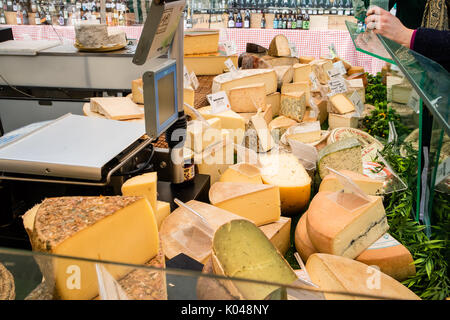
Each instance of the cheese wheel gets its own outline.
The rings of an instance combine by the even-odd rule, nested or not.
[[[318,253],[314,246],[310,240],[308,235],[306,226],[307,212],[305,212],[300,218],[296,227],[295,234],[295,246],[297,251],[302,259],[305,264],[311,254]]]

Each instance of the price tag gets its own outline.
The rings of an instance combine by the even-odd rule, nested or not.
[[[362,117],[365,109],[365,106],[358,92],[356,91],[355,90],[351,96],[350,95],[350,100],[351,100],[355,107],[356,112],[359,117]]]
[[[317,91],[319,88],[319,82],[317,78],[317,77],[313,71],[312,73],[310,73],[309,77],[311,81],[312,85],[312,90]]]
[[[328,82],[330,89],[331,93],[328,94],[329,98],[330,97],[338,94],[347,92],[347,86],[345,81],[346,80],[341,77],[336,77]]]
[[[337,57],[338,57],[336,49],[334,43],[332,43],[328,46],[331,58],[332,59],[336,58]]]
[[[207,95],[207,99],[211,106],[211,114],[215,114],[230,110],[230,104],[227,96],[225,92],[226,91],[219,91],[219,92]]]
[[[450,157],[447,157],[445,161],[438,165],[436,176],[435,185],[436,186],[439,184],[450,175]]]
[[[188,70],[185,65],[183,71],[184,84],[184,87],[188,87],[191,86],[191,78]]]
[[[342,75],[345,75],[347,72],[347,70],[346,70],[344,65],[342,61],[339,61],[333,64],[334,68],[338,72]]]
[[[229,56],[237,54],[237,50],[236,45],[234,41],[224,41],[222,44],[225,50],[226,55]]]
[[[228,59],[224,62],[225,65],[228,69],[233,75],[236,74],[237,70],[234,64],[230,58]]]
[[[412,90],[409,101],[408,100],[408,105],[417,113],[419,113],[420,109],[420,97],[415,90]]]
[[[298,58],[299,56],[296,45],[292,43],[289,43],[289,45],[291,52],[291,57],[295,57]]]
[[[194,90],[197,90],[199,85],[199,84],[198,80],[194,71],[193,70],[190,74],[190,80]]]
[[[395,127],[394,123],[391,121],[389,121],[389,128],[388,143],[396,143],[398,138],[398,136]]]

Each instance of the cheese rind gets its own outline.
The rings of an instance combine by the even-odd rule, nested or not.
[[[231,109],[236,112],[241,112],[245,113],[250,112],[256,112],[260,108],[266,108],[266,94],[264,82],[255,84],[239,87],[234,88],[229,90],[228,94],[228,98],[230,103]]]
[[[226,210],[250,220],[258,226],[278,221],[280,217],[280,197],[278,187],[269,185],[259,184],[253,184],[233,182],[218,182],[211,186],[209,193],[209,197],[211,204],[220,208]]]
[[[290,57],[291,55],[291,50],[290,48],[288,39],[284,35],[280,34],[274,37],[271,42],[269,46],[268,53],[270,56],[277,57]]]
[[[299,124],[292,128],[293,134],[286,134],[286,138],[298,141],[304,143],[312,143],[320,140],[321,136],[321,129],[319,121],[314,121],[310,122],[304,122]]]
[[[249,85],[257,83],[264,83],[266,90],[266,96],[277,91],[277,77],[276,72],[272,69],[250,69],[246,70],[240,70],[236,71],[235,75],[230,72],[226,73],[217,76],[213,79],[212,90],[212,94],[220,91],[224,91],[228,94],[229,90],[233,88]]]
[[[121,191],[124,196],[144,196],[148,200],[152,207],[154,212],[157,210],[157,172],[151,172],[130,178],[124,182],[121,188]]]
[[[266,236],[274,246],[280,253],[280,254],[284,256],[290,248],[291,218],[281,216],[278,221],[264,225],[259,227],[261,231],[263,231]]]
[[[300,64],[296,64],[293,66],[294,70],[293,82],[301,82],[305,81],[310,82],[310,78],[309,77],[312,71],[311,65],[309,63],[307,64],[302,64],[298,63]]]
[[[46,199],[40,206],[36,214],[33,233],[31,239],[33,250],[71,257],[78,257],[133,264],[144,264],[157,255],[159,245],[158,230],[154,213],[148,201],[142,197],[116,197],[67,197]],[[55,297],[63,299],[91,299],[98,295],[97,277],[94,265],[88,262],[68,259],[38,260],[46,281],[54,291]],[[105,266],[114,279],[119,279],[130,271],[129,268],[116,266]]]
[[[243,162],[245,163],[240,163],[230,166],[221,176],[219,182],[238,182],[245,183],[262,184],[261,172],[259,168],[251,164]]]
[[[296,93],[293,92],[289,93],[281,94],[281,99],[280,114],[290,118],[299,122],[301,122],[303,118],[304,114],[306,110],[306,94],[303,92],[298,92]]]
[[[346,193],[319,192],[312,200],[308,209],[307,220],[307,229],[311,242],[319,252],[343,256],[354,259],[384,234],[389,228],[381,197],[367,196],[371,199],[366,203],[353,194]]]
[[[333,66],[332,62],[328,60],[316,60],[310,63],[312,70],[315,74],[321,84],[327,84],[327,83],[330,79],[328,73],[328,71],[332,70]]]
[[[275,116],[279,115],[280,111],[281,100],[281,96],[279,92],[275,92],[271,94],[266,96],[266,101],[267,105],[271,105],[272,106],[272,110],[273,116]]]
[[[205,32],[197,30],[193,30],[190,32],[184,32],[184,42],[183,46],[185,55],[196,54],[214,53],[218,52],[219,38],[219,31],[213,30],[209,30]]]
[[[162,201],[157,200],[156,209],[155,214],[158,227],[158,231],[160,229],[161,225],[165,218],[167,218],[171,212],[170,203]]]
[[[298,214],[309,202],[311,189],[311,179],[303,166],[297,158],[291,154],[281,153],[279,154],[268,154],[260,156],[260,161],[262,165],[261,169],[263,182],[266,184],[278,186],[280,192],[281,210],[284,215]]]
[[[207,76],[218,75],[228,71],[228,70],[224,63],[229,59],[230,59],[237,69],[238,65],[238,55],[224,56],[217,54],[203,54],[185,55],[183,61],[189,73],[194,72],[196,76]]]
[[[318,167],[320,176],[322,179],[329,173],[328,166],[335,170],[347,170],[356,172],[361,174],[363,173],[362,164],[361,145],[357,139],[353,138],[349,138],[340,140],[328,145],[319,151],[318,158]]]
[[[295,247],[301,258],[304,263],[306,263],[311,255],[318,252],[312,243],[308,235],[306,226],[307,212],[305,212],[300,218],[297,224],[295,231]]]
[[[347,170],[339,170],[339,172],[343,174],[352,179],[352,181],[362,189],[366,194],[371,195],[379,195],[382,191],[384,182],[381,180],[376,180],[368,177],[362,174]],[[332,192],[340,191],[345,188],[340,182],[337,176],[333,173],[330,173],[323,178],[319,188],[319,192],[327,191]]]
[[[309,81],[301,81],[303,82],[298,82],[288,83],[284,84],[281,88],[281,92],[282,94],[286,93],[297,92],[304,92],[305,94],[306,106],[310,106],[310,95],[311,89]]]
[[[327,254],[317,253],[310,256],[306,264],[306,268],[311,278],[312,282],[318,285],[322,290],[332,292],[345,292],[349,294],[325,293],[325,297],[329,300],[356,299],[376,299],[383,298],[387,299],[420,300],[420,298],[410,290],[399,282],[384,273],[355,260]],[[371,279],[377,279],[376,283]],[[373,296],[373,298],[366,297]]]
[[[119,30],[108,30],[108,26],[103,24],[95,24],[88,23],[84,24],[77,24],[75,27],[75,34],[76,42],[80,45],[86,48],[98,48],[119,45],[126,45],[126,32]]]
[[[297,280],[297,276],[287,262],[280,254],[260,229],[259,229],[252,223],[246,220],[233,220],[219,228],[215,233],[213,241],[213,251],[212,255],[213,263],[213,269],[216,274],[224,275],[229,277],[249,279],[284,284],[290,284]],[[270,293],[278,288],[272,285],[255,284],[239,282],[240,281],[232,282],[228,280],[223,280],[222,282],[232,294],[244,299],[257,300],[265,299]]]
[[[140,79],[132,80],[132,101],[138,104],[144,104],[143,89],[143,83],[142,78],[138,78]]]

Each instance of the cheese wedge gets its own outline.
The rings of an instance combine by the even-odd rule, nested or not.
[[[229,277],[249,279],[284,284],[291,284],[297,280],[297,276],[285,259],[280,254],[273,245],[267,238],[262,231],[249,221],[245,220],[234,220],[218,228],[214,235],[212,259],[213,263],[213,269],[216,274],[224,275]],[[221,280],[222,284],[229,290],[232,295],[242,299],[255,300],[260,300],[264,299],[278,287],[271,285],[265,285],[257,283],[245,283],[237,281]]]
[[[305,64],[299,64],[296,64],[293,66],[294,70],[293,82],[301,82],[305,81],[309,83],[310,82],[310,78],[309,77],[312,71],[311,65],[309,63]]]
[[[332,103],[333,108],[337,113],[342,114],[350,113],[355,111],[355,107],[354,105],[346,95],[342,94],[338,94],[333,96],[330,98],[331,105]]]
[[[277,34],[272,40],[269,46],[268,53],[270,56],[277,57],[290,57],[291,55],[291,50],[290,48],[288,39],[282,34]]]
[[[362,174],[347,170],[339,170],[339,172],[343,174],[352,179],[352,181],[362,189],[366,194],[371,195],[379,195],[382,191],[384,182],[381,180],[376,180],[368,177]],[[319,192],[327,191],[332,192],[340,191],[344,189],[344,186],[340,182],[337,176],[333,173],[330,173],[323,178],[319,188]]]
[[[209,124],[209,127],[201,121],[197,120],[190,121],[187,126],[186,135],[185,147],[190,149],[197,153],[201,152],[211,145],[212,145],[222,140],[221,121],[219,118],[213,118],[206,120]]]
[[[312,56],[303,56],[299,57],[299,60],[300,64],[309,64],[315,60],[316,58]]]
[[[209,193],[209,197],[211,204],[245,218],[250,220],[258,226],[278,221],[280,217],[280,199],[278,187],[269,185],[259,184],[253,184],[233,182],[218,182],[211,186]]]
[[[133,197],[68,197],[47,199],[40,205],[35,218],[34,227],[31,239],[33,250],[59,255],[118,262],[132,264],[144,264],[157,255],[159,246],[158,230],[154,213],[147,199],[140,197]],[[42,272],[49,287],[54,289],[54,297],[62,299],[92,299],[98,295],[97,275],[94,264],[78,260],[64,259],[54,259],[50,260],[38,260]],[[120,279],[130,271],[129,267],[105,266],[109,273],[116,279]]]
[[[314,60],[314,61],[310,63],[312,70],[315,74],[321,84],[327,84],[330,79],[328,74],[328,70],[329,71],[333,69],[333,64],[331,61],[327,60]]]
[[[277,83],[278,89],[282,87],[283,84],[286,84],[292,82],[294,73],[293,67],[291,66],[277,66],[273,67],[277,75]]]
[[[151,205],[154,212],[158,211],[157,210],[157,172],[151,172],[130,178],[124,182],[121,188],[121,191],[124,196],[144,196],[148,200]]]
[[[217,118],[221,120],[221,125],[222,129],[228,129],[233,139],[235,144],[241,144],[244,137],[246,123],[244,118],[237,113],[231,110],[229,110],[219,113],[211,114],[211,106],[205,106],[196,110],[206,119]]]
[[[354,113],[341,114],[329,113],[328,115],[328,119],[329,129],[332,130],[336,128],[347,127],[354,128],[358,128],[360,118]]]
[[[292,92],[288,93],[281,94],[281,99],[280,114],[284,116],[288,117],[299,122],[301,122],[304,116],[306,109],[306,94],[303,92]]]
[[[144,117],[144,108],[140,107],[130,99],[126,97],[107,97],[99,98],[91,98],[90,101],[91,110],[95,110],[109,119],[117,120],[121,120],[138,119]]]
[[[306,106],[310,106],[310,95],[311,89],[309,79],[308,81],[298,82],[288,83],[284,84],[281,88],[281,92],[282,94],[286,93],[299,92],[305,92]]]
[[[266,104],[272,106],[272,110],[273,116],[275,116],[279,115],[280,111],[281,100],[281,96],[279,92],[275,92],[266,96]]]
[[[261,172],[259,168],[251,164],[243,162],[245,163],[239,163],[235,165],[230,166],[221,176],[219,180],[221,182],[236,182],[245,183],[262,184]]]
[[[260,108],[266,108],[266,94],[265,87],[264,83],[259,83],[246,86],[238,87],[231,89],[228,93],[228,97],[230,104],[231,109],[236,112],[256,112]]]
[[[392,95],[392,101],[398,103],[404,104],[408,104],[412,93],[412,86],[408,83],[400,83],[402,84],[397,84],[393,85],[391,89]]]
[[[298,124],[298,122],[292,119],[288,118],[284,116],[279,116],[271,121],[268,128],[269,128],[275,141],[279,141],[280,140],[282,135],[285,133],[287,129],[293,126]]]
[[[274,246],[280,253],[280,254],[284,256],[290,248],[291,218],[285,217],[281,217],[278,221],[264,225],[260,226],[259,228],[266,236]]]
[[[171,212],[170,205],[170,203],[158,200],[156,205],[157,207],[155,212],[158,229],[160,229],[161,225],[165,218],[167,218]]]
[[[212,90],[212,94],[220,91],[224,91],[228,94],[229,90],[238,87],[255,84],[256,83],[264,83],[266,90],[266,96],[277,91],[277,77],[276,72],[272,69],[249,69],[245,70],[239,70],[234,74],[230,73],[232,72],[222,74],[217,76],[213,79]]]
[[[184,31],[184,42],[183,46],[185,55],[195,54],[214,53],[218,52],[219,36],[219,30],[210,30],[206,31],[200,30],[193,30],[191,31]]]
[[[348,258],[325,254],[316,253],[311,256],[306,264],[306,268],[311,278],[312,282],[316,284],[324,291],[339,292],[347,292],[348,294],[329,293],[325,293],[325,298],[329,300],[358,299],[395,299],[420,300],[420,298],[410,290],[399,282],[385,274],[360,262]],[[362,295],[367,295],[372,297],[360,296]]]
[[[190,106],[194,107],[195,105],[195,91],[191,88],[190,87],[188,88],[184,87],[183,92],[183,98],[184,102],[188,103]],[[186,107],[184,107],[185,111],[185,113],[189,115],[190,114],[190,110],[189,112],[186,112]]]
[[[307,226],[308,234],[314,247],[320,252],[343,256],[354,259],[383,235],[385,234],[389,227],[387,221],[386,216],[381,197],[369,196],[370,200],[366,203],[360,198],[353,194],[345,193],[319,192],[312,200],[308,209],[307,222]]]
[[[210,176],[210,183],[211,185],[218,181],[223,173],[228,169],[228,167],[234,164],[234,149],[233,145],[230,140],[225,140],[216,146],[209,148],[202,153],[194,155],[194,162],[197,167],[198,173],[208,175]]]
[[[309,238],[306,226],[307,212],[305,212],[300,218],[297,224],[295,231],[295,247],[301,258],[304,263],[306,263],[311,255],[318,252]]]
[[[300,124],[297,125],[293,134],[288,134],[286,138],[290,139],[304,143],[312,143],[320,140],[321,136],[321,130],[320,123],[319,121],[315,121],[313,122],[304,122]]]
[[[138,78],[140,79],[133,80],[132,83],[132,101],[138,104],[144,104],[143,89],[143,83],[142,78]]]
[[[318,158],[318,166],[320,177],[323,178],[330,173],[327,167],[329,167],[335,170],[347,170],[362,174],[363,173],[362,164],[361,144],[356,138],[347,138],[346,139],[340,140],[328,145],[319,151]]]
[[[311,179],[300,161],[292,154],[281,153],[279,154],[268,154],[259,156],[262,166],[261,170],[263,182],[270,185],[278,186],[280,192],[281,210],[284,215],[298,214],[302,209],[306,207],[310,199],[311,185]]]
[[[347,94],[346,94],[349,99],[354,92],[355,91],[357,91],[360,97],[362,102],[365,103],[366,99],[365,98],[365,89],[363,81],[363,79],[354,79],[350,80],[347,80],[348,86],[348,90]]]
[[[314,104],[318,107],[319,111],[319,115],[318,119],[322,125],[327,119],[328,117],[328,99],[320,98],[313,98],[313,100]]]
[[[196,76],[211,76],[221,74],[228,70],[224,62],[230,59],[237,69],[238,65],[238,55],[233,55],[229,56],[221,55],[218,53],[209,53],[207,54],[198,54],[184,55],[183,61],[189,73],[194,72]]]
[[[267,122],[260,113],[252,116],[246,128],[246,132],[244,140],[244,146],[248,148],[257,152],[267,152],[271,150],[275,145],[273,138],[268,128]]]

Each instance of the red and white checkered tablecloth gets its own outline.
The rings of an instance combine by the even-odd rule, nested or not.
[[[364,67],[367,72],[374,74],[380,71],[384,63],[383,61],[372,57],[363,53],[356,51],[350,36],[348,32],[343,30],[287,30],[265,29],[221,29],[220,34],[220,41],[230,40],[236,43],[238,54],[245,52],[247,42],[255,43],[268,48],[271,40],[278,34],[284,34],[290,42],[295,44],[298,52],[300,56],[314,56],[316,57],[327,56],[329,52],[328,46],[333,43],[340,57],[341,57],[353,65]],[[20,40],[39,40],[43,39],[56,40],[60,37],[66,41],[74,41],[75,37],[74,27],[70,26],[54,26],[12,25],[13,34],[15,39]],[[142,30],[142,26],[127,26],[125,27],[112,27],[125,31],[129,39],[139,39]]]

